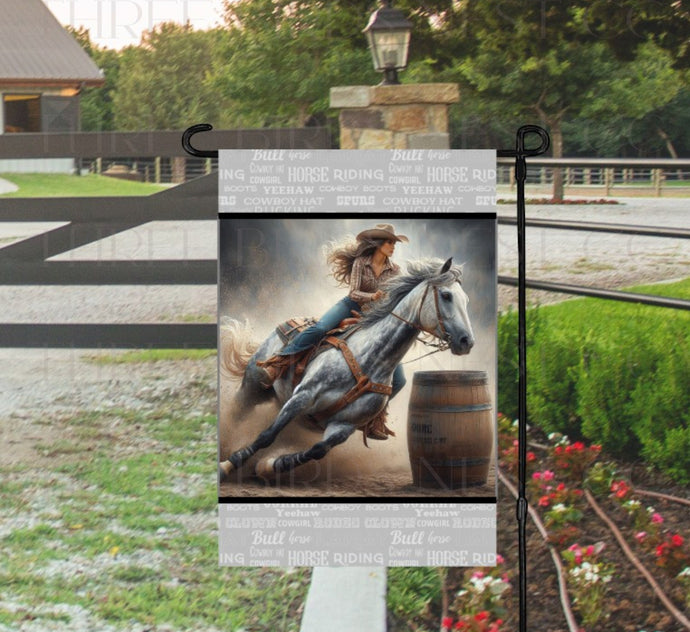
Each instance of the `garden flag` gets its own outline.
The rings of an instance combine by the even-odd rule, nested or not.
[[[223,150],[219,154],[219,460],[220,564],[275,566],[491,566],[496,560],[496,378],[497,373],[496,152],[481,150]]]

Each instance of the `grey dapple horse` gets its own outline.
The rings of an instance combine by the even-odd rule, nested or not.
[[[317,418],[324,429],[322,439],[306,450],[259,461],[255,469],[257,476],[269,478],[310,461],[323,458],[332,448],[346,441],[355,430],[380,412],[389,400],[387,392],[366,391],[353,401],[330,415],[334,406],[355,384],[353,373],[340,350],[333,347],[318,354],[307,366],[300,383],[294,389],[290,372],[276,381],[271,389],[262,388],[256,362],[273,356],[284,345],[275,331],[247,359],[236,353],[234,372],[244,377],[235,399],[236,413],[240,418],[256,405],[276,397],[282,406],[272,424],[258,435],[254,441],[236,451],[218,466],[221,482],[258,451],[271,445],[284,427],[294,419]],[[356,331],[347,338],[347,345],[370,382],[382,387],[391,385],[393,372],[421,332],[425,332],[440,340],[443,347],[458,355],[468,354],[475,343],[467,308],[469,300],[461,285],[462,268],[448,260],[431,259],[408,263],[408,274],[395,277],[385,286],[386,296],[359,321]]]

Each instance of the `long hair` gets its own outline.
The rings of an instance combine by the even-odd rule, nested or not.
[[[382,239],[370,239],[358,241],[352,237],[348,237],[342,242],[331,242],[324,247],[327,262],[331,269],[331,274],[340,284],[349,285],[354,261],[359,257],[372,255],[378,248],[384,244],[386,240]]]

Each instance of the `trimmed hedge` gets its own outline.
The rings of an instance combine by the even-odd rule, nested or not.
[[[594,299],[574,299],[559,304],[529,309],[527,315],[527,401],[529,421],[547,432],[562,432],[570,437],[602,444],[607,452],[625,459],[643,458],[682,483],[690,483],[690,314],[682,311]],[[499,411],[516,418],[518,378],[517,314],[511,311],[499,317]],[[678,283],[642,287],[634,290],[645,293],[690,298],[689,279]]]

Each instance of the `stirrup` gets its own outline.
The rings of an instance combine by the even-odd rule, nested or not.
[[[362,428],[364,445],[368,447],[367,439],[380,440],[387,440],[389,436],[395,436],[395,432],[386,426],[386,424],[388,413],[388,407],[386,406],[383,410],[365,424]]]

